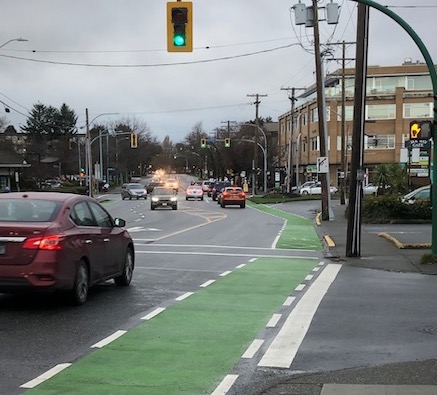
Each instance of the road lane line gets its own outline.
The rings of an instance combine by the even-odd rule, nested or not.
[[[301,291],[307,286],[304,284],[299,284],[295,289],[295,291]]]
[[[266,326],[266,327],[271,328],[275,327],[279,321],[282,317],[282,314],[273,314],[272,318],[269,321]]]
[[[192,292],[188,292],[176,298],[177,301],[181,301],[189,297],[195,293]]]
[[[264,342],[264,340],[262,339],[255,339],[247,349],[241,358],[244,358],[248,359],[253,358]]]
[[[305,277],[305,281],[311,281],[312,280],[314,276],[312,275],[308,275]]]
[[[297,297],[288,297],[283,304],[283,306],[289,306],[293,303],[296,298]]]
[[[153,318],[164,311],[166,309],[161,307],[159,308],[157,308],[150,313],[140,319],[144,320],[149,320]]]
[[[105,346],[123,335],[128,331],[122,330],[118,330],[113,334],[107,337],[91,346],[91,348],[101,348]]]
[[[227,275],[233,272],[231,271],[226,271],[222,273],[219,275],[222,277],[228,276]]]
[[[207,287],[215,282],[217,280],[209,280],[204,283],[199,286],[204,288]]]
[[[319,305],[330,286],[335,279],[341,267],[341,264],[328,264],[297,304],[287,318],[283,326],[274,340],[258,364],[258,366],[266,367],[289,368],[291,365],[305,336],[308,330]]]
[[[27,389],[33,388],[45,381],[49,379],[55,375],[71,365],[71,363],[62,363],[64,364],[59,364],[54,367],[46,372],[35,378],[21,385],[20,388],[29,388]]]
[[[225,395],[229,390],[237,379],[239,375],[227,375],[218,386],[211,395]]]
[[[236,265],[236,269],[240,269],[246,266],[246,264],[241,264],[237,266]]]

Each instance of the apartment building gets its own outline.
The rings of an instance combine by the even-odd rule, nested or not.
[[[422,185],[430,183],[431,147],[409,149],[406,143],[409,139],[410,121],[433,120],[433,102],[432,85],[427,66],[423,63],[415,63],[407,59],[401,66],[369,66],[367,74],[367,86],[365,112],[364,163],[366,175],[370,175],[376,166],[383,163],[400,163],[407,167],[411,185]],[[316,90],[314,86],[309,88],[298,99],[296,107],[292,118],[290,111],[280,116],[278,120],[278,152],[280,165],[287,167],[289,150],[291,147],[292,176],[291,181],[293,185],[318,178],[316,170],[317,159],[320,155],[320,146]],[[326,77],[325,85],[329,167],[331,184],[338,185],[340,179],[343,175],[341,166],[342,152],[342,87],[343,73],[341,69]],[[353,106],[355,79],[355,68],[344,69],[345,102],[344,107],[344,126],[345,146],[344,152],[346,178],[350,170],[352,136]],[[293,132],[290,140],[291,129]],[[293,118],[293,128],[291,122]]]

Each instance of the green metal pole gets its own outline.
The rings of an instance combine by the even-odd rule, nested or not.
[[[394,20],[406,31],[416,44],[420,50],[426,62],[431,78],[433,88],[434,110],[433,122],[435,131],[437,124],[437,73],[431,57],[426,47],[420,38],[412,28],[399,16],[386,7],[371,0],[350,0],[364,4],[377,9],[385,14]],[[437,256],[437,176],[437,146],[436,139],[433,135],[432,180],[431,178],[432,186],[432,218],[432,254]]]

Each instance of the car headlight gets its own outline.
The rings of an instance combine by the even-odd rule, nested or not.
[[[154,202],[158,202],[159,200],[159,198],[157,197],[152,197],[152,201]]]
[[[170,200],[174,202],[175,201],[177,201],[177,197],[175,195],[173,198],[172,196]]]

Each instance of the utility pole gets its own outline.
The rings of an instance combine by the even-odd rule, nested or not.
[[[227,124],[227,137],[230,137],[230,128],[231,124],[235,125],[237,123],[236,121],[232,121],[228,120],[229,121],[221,121],[222,124]]]
[[[318,122],[320,146],[320,157],[327,157],[328,150],[327,145],[326,111],[325,106],[325,91],[322,60],[320,49],[320,44],[318,16],[317,0],[312,0],[313,17],[314,41],[315,52],[316,74],[317,95],[318,111]],[[321,196],[322,220],[330,220],[330,193],[329,170],[328,166],[328,173],[322,173],[321,181],[322,187]]]
[[[259,122],[259,104],[261,103],[259,100],[260,97],[267,97],[267,94],[248,94],[247,97],[255,97],[256,99],[254,103],[256,106],[256,111],[255,122],[256,128],[255,133],[254,156],[252,176],[252,187],[253,195],[257,194],[256,193],[256,172],[258,168],[258,150],[259,138],[258,134]],[[266,191],[263,192],[266,193]]]
[[[361,253],[361,228],[362,182],[364,179],[363,160],[364,154],[364,133],[365,111],[366,88],[367,66],[368,42],[369,12],[369,6],[359,3],[358,8],[357,24],[356,69],[354,101],[353,134],[352,132],[352,152],[350,182],[350,192],[347,233],[346,248],[346,257],[359,257]]]
[[[329,43],[326,45],[342,45],[342,56],[341,61],[342,61],[341,98],[341,162],[340,190],[340,201],[341,205],[345,205],[345,194],[346,186],[345,182],[347,174],[346,158],[347,154],[347,145],[346,124],[345,101],[346,101],[345,80],[345,66],[346,60],[355,60],[355,58],[350,58],[346,59],[346,44],[357,44],[354,42],[345,42],[343,39],[342,43]],[[336,58],[332,58],[328,60],[340,60]]]
[[[93,171],[92,164],[91,143],[91,139],[89,125],[89,117],[88,108],[86,108],[86,152],[87,156],[88,184],[88,195],[93,198],[93,175],[92,177]]]
[[[291,94],[289,98],[291,102],[290,119],[290,130],[288,142],[288,151],[287,174],[287,193],[290,193],[291,189],[291,180],[292,158],[292,137],[294,133],[294,120],[295,102],[298,100],[295,96],[295,90],[306,90],[306,88],[299,88],[291,87],[293,88],[286,87],[288,88],[281,88],[281,90],[285,90],[290,91],[291,89]]]

